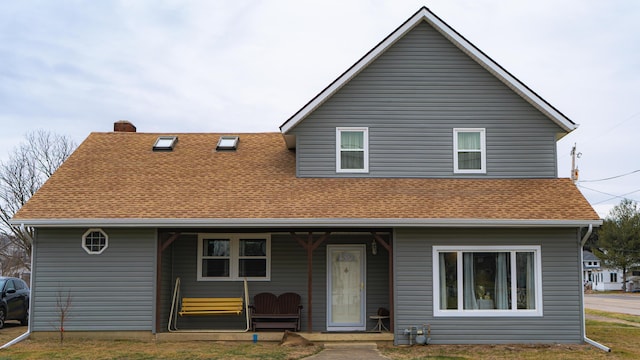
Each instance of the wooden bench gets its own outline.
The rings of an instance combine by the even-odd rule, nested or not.
[[[218,315],[231,314],[240,315],[243,310],[243,299],[239,297],[237,298],[182,298],[181,305],[181,309],[178,314],[182,316],[187,315]]]
[[[251,310],[251,327],[254,332],[257,329],[289,329],[293,331],[300,331],[300,326],[301,312],[302,306],[300,303],[300,296],[295,293],[284,293],[277,297],[271,293],[259,293],[254,298],[254,304],[249,306]]]
[[[206,329],[207,332],[247,332],[250,328],[250,318],[248,300],[248,286],[246,277],[243,282],[244,288],[243,296],[239,297],[209,297],[203,298],[185,297],[181,297],[180,290],[181,282],[178,276],[175,283],[168,323],[167,328],[169,332],[182,331],[178,329],[178,318],[183,316],[196,315],[241,315],[244,311],[245,317],[245,329],[230,329],[226,330],[220,329]],[[206,330],[197,330],[201,332]]]

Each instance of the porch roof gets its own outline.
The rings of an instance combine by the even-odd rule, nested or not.
[[[601,223],[597,214],[569,179],[451,179],[419,178],[296,178],[295,153],[287,149],[280,133],[222,134],[177,133],[169,134],[115,132],[111,133],[92,133],[75,152],[13,218],[12,223],[37,226],[108,225],[133,226],[321,226],[577,226]],[[239,135],[237,151],[214,151],[221,135]],[[153,145],[160,135],[178,136],[178,140],[172,151],[152,151]]]

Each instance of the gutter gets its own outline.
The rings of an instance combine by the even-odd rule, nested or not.
[[[610,348],[591,339],[586,336],[586,319],[584,303],[584,289],[582,289],[581,294],[581,298],[583,309],[583,340],[587,343],[600,349],[606,352],[611,352]],[[582,281],[581,284],[584,284],[584,271],[581,269],[584,263],[583,254],[583,249],[584,245],[590,236],[593,230],[593,227],[590,223],[588,229],[585,235],[582,239],[580,245],[580,255],[581,263],[580,261],[581,273],[581,277]]]
[[[598,226],[602,224],[602,220],[577,219],[573,220],[537,219],[506,219],[452,218],[62,218],[60,219],[19,219],[9,222],[15,225],[24,225],[34,227],[151,227],[155,228],[178,227],[197,227],[226,228],[236,226],[250,228],[273,227],[322,227],[331,228],[339,226],[362,227],[456,227],[479,228],[503,227],[508,228],[548,228]]]
[[[29,314],[28,326],[26,332],[10,341],[0,347],[0,349],[5,349],[26,339],[30,337],[31,333],[31,325],[32,321],[31,318],[31,314]],[[25,226],[23,222],[20,226],[20,231],[26,235],[32,246],[31,261],[31,268],[32,272],[30,278],[30,282],[29,286],[31,291],[32,290],[34,262],[35,252],[34,241],[32,237],[25,231]],[[30,292],[29,301],[29,313],[33,308],[33,297]]]

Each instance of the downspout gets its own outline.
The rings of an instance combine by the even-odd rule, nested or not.
[[[595,341],[590,339],[586,336],[586,318],[584,302],[584,289],[582,289],[581,294],[581,302],[583,309],[583,340],[587,343],[600,349],[606,352],[610,352],[611,350],[610,348]],[[582,239],[580,245],[580,255],[581,263],[580,261],[581,273],[581,277],[582,281],[581,284],[584,284],[584,272],[583,268],[584,264],[583,253],[583,249],[584,245],[590,236],[593,230],[593,225],[589,223],[589,226],[585,235]]]
[[[34,274],[33,271],[34,267],[35,249],[34,244],[34,240],[25,229],[25,224],[20,224],[20,230],[28,239],[32,246],[31,259],[31,268],[30,285],[29,283],[30,290],[32,290],[32,286]],[[23,334],[8,342],[0,347],[0,349],[5,349],[17,343],[26,339],[30,337],[31,331],[31,314],[29,316],[27,331]],[[30,293],[29,300],[29,312],[31,313],[33,307],[33,297]]]

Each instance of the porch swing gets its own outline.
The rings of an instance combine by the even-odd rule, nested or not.
[[[181,297],[180,290],[180,278],[177,276],[172,299],[168,325],[168,332],[180,331],[187,332],[246,332],[250,330],[250,315],[248,309],[249,304],[247,279],[244,279],[244,293],[239,297],[211,298],[195,298]],[[214,330],[178,330],[177,323],[178,316],[203,315],[235,315],[240,316],[244,310],[246,321],[246,325],[245,329]]]

